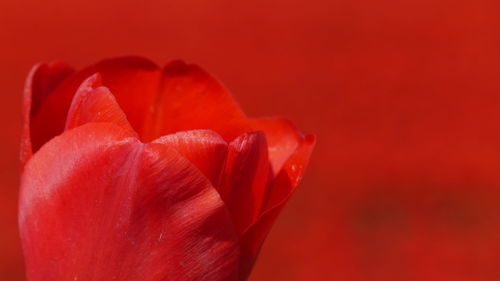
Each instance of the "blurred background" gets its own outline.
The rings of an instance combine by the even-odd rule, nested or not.
[[[250,116],[281,115],[290,117],[303,131],[318,134],[318,144],[304,181],[278,221],[267,240],[250,280],[429,281],[500,281],[500,2],[495,0],[307,0],[260,0],[248,1],[214,0],[71,1],[55,0],[0,0],[0,280],[12,281],[23,280],[23,267],[16,225],[21,94],[25,76],[32,65],[40,61],[61,60],[80,68],[104,58],[132,54],[147,56],[160,64],[178,58],[201,65],[224,82]]]

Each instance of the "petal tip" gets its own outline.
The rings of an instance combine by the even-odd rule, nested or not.
[[[304,137],[304,144],[311,145],[315,145],[317,140],[317,136],[314,134],[309,134]]]
[[[163,70],[165,74],[174,76],[175,75],[182,75],[186,73],[190,70],[190,65],[186,64],[183,60],[174,60],[169,62],[164,66]]]
[[[139,68],[154,69],[158,69],[159,67],[156,63],[149,59],[140,56],[134,55],[127,55],[129,56],[124,56],[111,58],[103,60],[102,60],[94,65],[97,66],[102,65],[127,66],[131,66]]]

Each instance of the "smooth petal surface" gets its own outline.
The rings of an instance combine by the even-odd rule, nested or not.
[[[285,162],[297,149],[303,141],[304,137],[300,131],[288,119],[279,117],[268,118],[257,118],[249,119],[249,121],[253,130],[259,130],[264,131],[268,144],[269,158],[272,166],[273,174],[276,175],[279,173]]]
[[[245,132],[250,131],[250,127],[244,114],[229,92],[216,80],[198,66],[194,65],[188,65],[180,61],[174,61],[164,66],[161,88],[154,104],[156,114],[148,116],[151,118],[147,122],[147,130],[142,137],[146,140],[153,139],[159,136],[180,131],[196,129],[210,129],[220,134],[226,141],[230,141]]]
[[[270,167],[268,158],[267,145],[264,133],[260,132],[250,132],[242,135],[229,144],[228,153],[219,189],[220,194],[231,213],[238,232],[241,233],[259,217],[261,209],[267,194],[267,187],[269,176]]]
[[[143,144],[134,138],[130,138],[125,130],[113,124],[90,123],[65,132],[52,140],[33,156],[26,166],[22,181],[19,221],[24,253],[26,258],[27,276],[30,281],[77,280],[135,280],[148,281],[171,280],[235,280],[238,268],[238,252],[237,237],[232,229],[229,215],[216,191],[205,177],[177,152],[161,144]]]
[[[240,278],[243,280],[248,277],[255,262],[255,260],[265,239],[276,219],[280,213],[283,207],[290,197],[301,179],[307,166],[310,156],[315,144],[315,137],[309,134],[297,150],[285,163],[282,170],[278,175],[270,189],[271,193],[263,209],[263,212],[256,223],[251,226],[242,236],[241,241],[241,259]]]
[[[97,74],[94,75],[85,80],[77,91],[74,97],[69,110],[65,128],[68,130],[87,123],[94,122],[107,122],[115,124],[128,131],[132,137],[137,135],[132,128],[125,115],[117,103],[113,95],[106,87],[100,86],[100,76]]]
[[[74,94],[84,80],[95,73],[99,73],[102,78],[102,84],[111,91],[134,129],[143,141],[151,141],[163,135],[174,133],[180,131],[198,129],[210,129],[216,131],[227,141],[231,140],[243,133],[250,130],[246,117],[228,91],[216,80],[196,65],[187,65],[179,60],[167,64],[163,70],[149,60],[138,57],[123,57],[114,59],[105,60],[78,72],[67,79],[57,88],[41,109],[34,120],[33,146],[35,151],[51,138],[61,133],[64,129],[65,119]]]
[[[20,155],[22,167],[32,155],[31,131],[30,130],[32,117],[36,115],[46,98],[51,94],[58,84],[73,72],[72,68],[62,63],[56,62],[40,64],[33,67],[30,72],[26,81],[23,97],[23,110],[22,114],[23,120]]]
[[[191,131],[184,131],[164,136],[152,142],[163,144],[176,150],[192,163],[195,166],[211,181],[214,186],[217,186],[220,180],[221,174],[226,157],[228,148],[228,144],[224,141],[220,135],[213,131],[207,130],[195,130]]]

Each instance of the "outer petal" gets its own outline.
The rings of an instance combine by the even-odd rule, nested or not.
[[[132,138],[125,138],[128,132],[114,125],[102,123],[90,123],[68,131],[52,140],[35,155],[28,164],[23,175],[20,203],[20,230],[26,262],[28,279],[32,281],[85,280],[143,280],[147,281],[172,280],[234,280],[238,264],[237,238],[232,230],[230,219],[217,193],[206,178],[185,159],[176,152],[160,144],[143,144]]]
[[[123,128],[129,132],[131,136],[136,136],[136,134],[132,128],[125,115],[117,103],[111,92],[105,87],[100,86],[100,76],[96,74],[85,80],[77,91],[70,107],[66,121],[66,130],[91,122],[106,122],[113,123]]]
[[[229,93],[212,77],[195,65],[187,65],[181,62],[173,62],[167,65],[163,70],[150,61],[139,57],[125,57],[103,61],[85,69],[68,78],[49,98],[34,121],[34,149],[36,150],[54,136],[63,131],[66,116],[73,96],[79,86],[86,78],[95,73],[100,73],[103,85],[110,89],[118,103],[125,113],[131,125],[144,141],[150,141],[164,135],[179,131],[195,129],[211,129],[216,131],[227,140],[231,140],[242,133],[250,130],[247,119]]]
[[[287,160],[297,149],[303,141],[304,137],[300,131],[294,126],[292,122],[285,118],[277,117],[272,118],[266,118],[248,119],[251,125],[253,130],[261,130],[265,132],[268,143],[269,157],[272,167],[274,175],[277,175]]]
[[[36,115],[42,104],[51,92],[56,88],[58,84],[74,71],[67,65],[57,62],[51,62],[53,63],[39,64],[33,67],[30,72],[27,79],[24,91],[23,100],[23,126],[21,144],[21,162],[23,166],[32,154],[31,134],[30,129],[32,117]]]
[[[271,189],[272,193],[265,206],[263,213],[256,223],[251,226],[242,236],[241,241],[241,258],[240,279],[245,280],[250,273],[256,258],[265,239],[276,219],[302,177],[306,168],[315,143],[315,137],[309,134],[298,149],[286,162],[282,170],[277,177],[274,182]]]
[[[288,159],[280,172],[274,180],[269,196],[266,201],[264,208],[264,212],[281,204],[284,204],[296,187],[302,178],[309,161],[310,156],[315,145],[316,137],[313,135],[307,135],[298,148]]]
[[[268,183],[270,166],[268,159],[266,138],[262,132],[252,132],[244,134],[233,141],[229,145],[228,153],[219,188],[219,193],[232,214],[238,233],[242,233],[249,226],[256,221],[260,214],[267,192],[266,188]]]
[[[194,130],[192,131],[184,131],[164,136],[152,142],[155,143],[160,143],[175,149],[192,163],[211,181],[214,186],[218,185],[221,174],[226,157],[228,148],[228,144],[224,141],[220,135],[213,131],[207,130]]]

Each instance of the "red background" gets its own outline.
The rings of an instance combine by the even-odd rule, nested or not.
[[[161,63],[178,57],[201,65],[224,82],[250,116],[281,115],[289,117],[304,131],[318,134],[318,144],[305,179],[268,238],[251,280],[359,280],[374,281],[453,280],[500,281],[500,35],[499,2],[495,0],[330,0],[273,0],[237,1],[225,0],[129,1],[0,0],[0,152],[0,280],[22,280],[22,262],[16,230],[16,200],[18,184],[18,142],[20,127],[20,106],[23,81],[31,64],[57,59],[81,67],[107,57],[132,54],[143,55]]]

